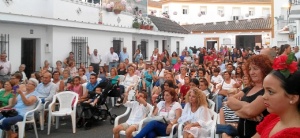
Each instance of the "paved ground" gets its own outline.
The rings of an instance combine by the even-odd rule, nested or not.
[[[109,119],[108,117],[106,121],[102,121],[96,122],[90,130],[85,130],[82,128],[77,128],[75,134],[72,133],[72,129],[71,118],[67,117],[62,120],[61,118],[60,120],[60,124],[59,129],[55,129],[55,125],[51,127],[50,135],[47,135],[47,131],[48,127],[46,125],[44,130],[42,131],[41,131],[38,125],[38,132],[39,138],[87,138],[112,138],[112,131],[113,125],[110,124]],[[126,109],[124,106],[122,106],[118,108],[116,107],[112,108],[111,113],[119,115],[124,113]],[[25,137],[28,138],[35,138],[34,131],[32,130],[28,130],[26,131],[25,132]],[[123,119],[125,120],[121,120],[121,122],[123,121],[124,122],[127,118]]]

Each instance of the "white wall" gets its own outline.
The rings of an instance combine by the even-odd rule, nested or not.
[[[259,18],[263,17],[263,14],[262,9],[265,8],[269,8],[271,13],[271,5],[249,5],[235,4],[237,5],[227,4],[223,5],[219,4],[201,4],[181,3],[169,3],[167,4],[163,4],[162,8],[163,10],[165,6],[169,6],[169,11],[170,19],[180,23],[181,24],[186,24],[210,22],[215,22],[232,20],[232,8],[235,7],[240,7],[241,11],[241,15],[239,16],[243,16],[244,19],[253,18]],[[207,14],[200,17],[199,18],[198,14],[200,11],[200,6],[207,6]],[[245,17],[245,14],[247,14],[249,9],[249,7],[251,7],[255,8],[255,15],[253,16]],[[225,7],[224,8],[224,17],[219,16],[218,13],[218,7],[220,7],[221,6]],[[182,12],[182,6],[189,6],[189,10],[187,15],[183,15]],[[174,11],[176,11],[178,15],[173,15]],[[214,17],[216,18],[211,18]]]
[[[237,32],[233,32],[231,33],[209,33],[195,34],[191,34],[187,35],[184,39],[184,48],[185,46],[189,47],[192,46],[200,47],[204,47],[205,43],[205,38],[214,38],[218,37],[219,39],[219,43],[218,41],[219,46],[223,45],[227,45],[229,44],[224,44],[224,38],[228,38],[231,39],[231,45],[235,47],[236,40],[236,36],[239,35],[262,35],[262,45],[265,45],[265,39],[269,33],[269,37],[271,33],[272,32]]]
[[[6,23],[0,23],[0,33],[3,34],[9,34],[10,36],[10,41],[9,39],[10,44],[9,51],[9,60],[11,61],[12,65],[12,72],[16,71],[21,63],[21,39],[24,38],[31,38],[38,39],[37,43],[36,58],[37,59],[36,64],[36,69],[37,71],[42,64],[42,63],[45,59],[49,59],[49,55],[45,52],[45,48],[44,48],[47,42],[48,36],[47,31],[48,31],[47,27],[43,26],[33,25],[25,25]],[[31,29],[35,32],[32,34],[30,34],[30,29]]]
[[[296,44],[296,41],[292,40],[288,38],[288,32],[284,34],[282,30],[277,28],[278,23],[279,24],[276,19],[272,19],[274,20],[274,38],[271,39],[271,46],[280,46],[280,44],[289,44],[293,46]],[[289,0],[282,0],[278,1],[274,0],[274,6],[275,10],[274,11],[274,17],[279,17],[280,15],[284,15],[285,17],[284,21],[285,20],[287,20],[287,14],[285,10],[289,5]],[[295,40],[297,35],[298,34],[295,34]],[[300,28],[298,27],[297,27],[298,29]],[[298,30],[297,32],[299,32]],[[285,11],[282,11],[283,10]]]

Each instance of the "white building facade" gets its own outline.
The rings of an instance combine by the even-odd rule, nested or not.
[[[116,14],[102,10],[98,4],[94,4],[73,0],[53,0],[49,1],[33,0],[15,0],[12,2],[0,2],[0,35],[1,52],[6,52],[10,61],[12,62],[12,72],[16,71],[19,65],[23,63],[27,64],[27,69],[34,71],[39,70],[45,60],[49,61],[51,66],[55,66],[55,62],[59,60],[63,61],[68,55],[69,51],[78,52],[74,54],[82,57],[77,57],[78,63],[83,62],[87,65],[89,64],[86,58],[86,46],[90,46],[90,50],[98,49],[100,55],[105,56],[109,51],[110,47],[118,47],[117,49],[122,50],[123,47],[127,47],[131,61],[132,54],[135,49],[140,48],[139,45],[144,44],[145,60],[149,60],[153,50],[157,47],[161,53],[162,48],[175,52],[177,43],[183,44],[185,35],[177,33],[161,32],[155,26],[153,30],[142,30],[132,28],[132,23],[134,16],[129,13]]]

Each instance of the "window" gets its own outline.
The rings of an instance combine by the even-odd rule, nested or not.
[[[254,7],[250,7],[249,10],[248,15],[250,16],[254,16],[255,14],[255,8]]]
[[[180,48],[180,42],[178,41],[176,41],[176,53],[179,54]]]
[[[87,52],[88,38],[86,37],[72,37],[72,52],[74,52],[75,64],[78,68],[82,62],[85,66],[86,68],[88,65]]]
[[[159,47],[159,44],[158,40],[155,40],[154,43],[154,47],[157,48]]]
[[[241,14],[241,8],[239,7],[233,7],[232,11],[232,15],[235,16],[240,16]]]
[[[139,48],[141,52],[141,54],[142,54],[144,59],[145,59],[149,58],[147,56],[147,49],[148,41],[146,40],[141,40],[141,45],[140,43]]]
[[[188,8],[189,10],[188,6],[183,6],[182,9],[182,14],[186,15],[187,13],[188,15]]]
[[[270,8],[263,8],[262,11],[262,16],[270,16]]]
[[[224,7],[218,7],[218,12],[217,10],[218,15],[223,17],[224,15]]]
[[[8,54],[9,54],[9,49],[8,51],[9,45],[9,34],[1,34],[0,37],[0,51],[1,53],[4,52],[7,54],[7,57],[9,57]]]
[[[202,6],[201,5],[200,10],[201,15],[206,15],[207,13],[207,6]]]
[[[239,20],[239,16],[233,16],[233,20]]]

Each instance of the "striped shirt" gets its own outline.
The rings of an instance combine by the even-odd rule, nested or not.
[[[224,112],[225,120],[226,123],[230,123],[237,122],[239,121],[239,117],[234,113],[236,112],[232,110],[227,106],[223,106],[222,108]]]

